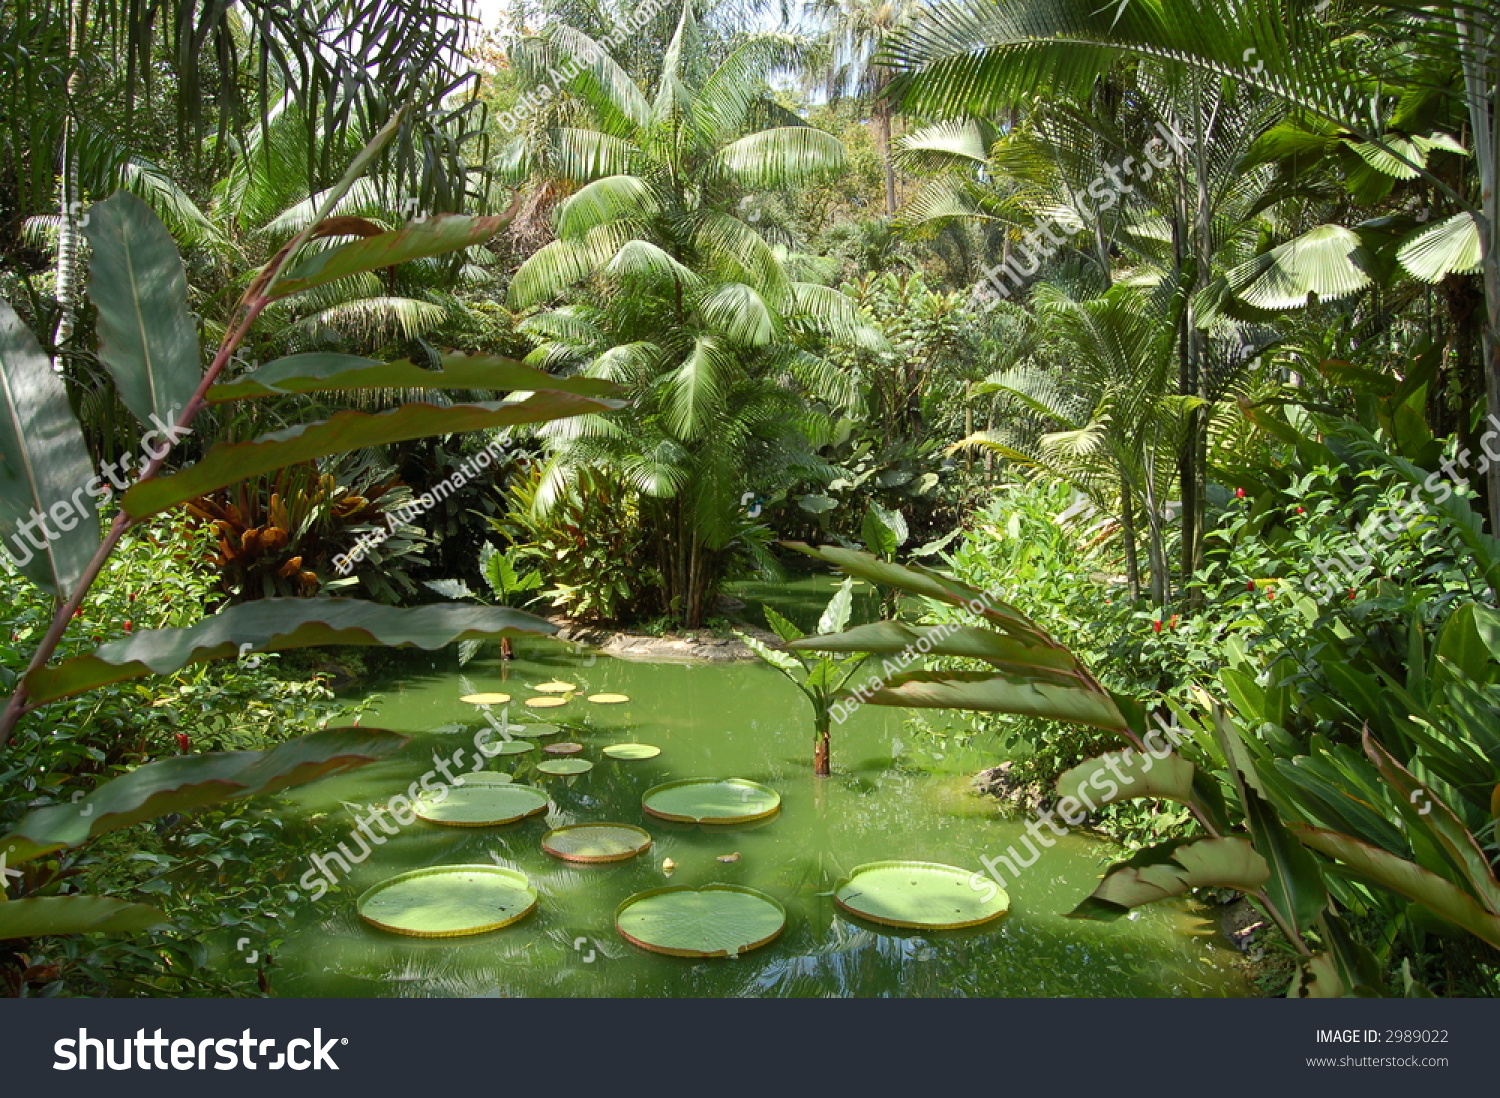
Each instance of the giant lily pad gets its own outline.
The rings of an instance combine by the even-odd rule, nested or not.
[[[787,914],[781,904],[763,893],[737,885],[711,884],[698,889],[682,886],[653,889],[631,896],[616,911],[616,928],[623,938],[645,949],[674,956],[699,958],[733,956],[772,942],[784,929]]]
[[[517,740],[486,743],[484,750],[487,754],[497,756],[517,755],[535,750],[536,744]]]
[[[609,757],[620,760],[642,760],[656,757],[661,754],[661,748],[654,745],[638,743],[621,743],[607,746],[602,749],[604,754]]]
[[[477,693],[461,697],[460,701],[480,706],[503,705],[511,701],[511,695],[502,693]]]
[[[465,786],[448,786],[447,796],[440,801],[430,795],[419,796],[414,805],[414,811],[418,818],[437,824],[464,827],[498,826],[544,812],[549,806],[549,796],[541,790],[517,783],[495,784],[468,784],[466,779]]]
[[[595,766],[591,761],[574,758],[564,758],[562,759],[550,759],[537,764],[537,770],[542,773],[553,775],[572,776],[588,772]]]
[[[444,938],[486,933],[515,923],[535,908],[539,897],[524,872],[490,865],[435,866],[398,875],[372,887],[358,901],[358,915],[373,925],[395,933],[424,938]]]
[[[774,790],[755,782],[738,778],[723,779],[690,779],[671,782],[653,787],[643,795],[642,806],[647,813],[668,820],[706,824],[723,824],[749,822],[770,817],[779,810],[781,796]]]
[[[623,861],[642,853],[652,845],[652,837],[643,829],[630,824],[610,823],[583,823],[561,827],[547,832],[541,839],[542,848],[548,853],[566,861],[582,863],[603,863]]]
[[[630,698],[626,695],[618,693],[599,693],[587,696],[587,700],[592,703],[599,704],[621,704],[629,702]]]
[[[543,746],[543,753],[556,756],[575,755],[580,753],[585,749],[582,744],[574,742],[557,742]]]
[[[533,708],[547,708],[558,707],[566,704],[567,699],[563,697],[545,696],[541,696],[526,699],[524,704],[528,707]]]
[[[562,681],[551,681],[533,686],[534,691],[546,694],[564,694],[576,691],[576,684]]]
[[[976,889],[972,883],[975,874],[957,867],[928,862],[895,860],[870,863],[860,866],[835,888],[834,899],[841,908],[870,921],[898,927],[930,929],[953,929],[983,924],[1008,912],[1010,899],[1004,891],[992,886]]]
[[[482,771],[468,772],[462,775],[466,785],[501,785],[513,783],[513,776],[505,772]]]

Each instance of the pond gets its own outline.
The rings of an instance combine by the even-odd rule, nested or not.
[[[992,801],[970,793],[971,775],[999,760],[993,743],[962,745],[907,729],[902,711],[866,705],[833,731],[834,776],[815,780],[808,704],[789,682],[760,663],[703,664],[626,662],[548,641],[520,641],[504,666],[490,649],[461,669],[451,653],[418,654],[403,675],[369,686],[384,698],[366,722],[413,736],[400,755],[294,792],[300,811],[324,813],[328,849],[348,840],[353,806],[382,803],[432,768],[432,754],[469,746],[484,722],[462,695],[493,690],[514,695],[509,718],[562,723],[595,767],[581,776],[550,776],[536,772],[540,752],[497,757],[487,765],[549,792],[553,804],[545,815],[494,828],[449,828],[417,821],[388,839],[285,933],[272,981],[282,996],[1240,996],[1254,993],[1205,918],[1187,908],[1156,904],[1112,925],[1070,920],[1062,916],[1090,891],[1112,851],[1097,839],[1074,834],[1061,839],[1009,886],[1012,910],[1000,920],[966,930],[922,932],[866,923],[836,907],[830,894],[842,876],[865,862],[893,859],[935,861],[980,871],[982,855],[1002,853],[1024,833],[1025,818],[1003,818]],[[528,873],[541,896],[536,910],[513,926],[470,938],[424,939],[399,936],[365,925],[354,910],[359,893],[394,874],[429,866],[478,863],[505,865]],[[660,886],[712,882],[746,885],[775,897],[788,911],[787,929],[775,942],[732,959],[694,960],[651,954],[622,940],[614,929],[615,908],[634,893]],[[640,796],[655,784],[693,777],[744,777],[779,790],[782,810],[769,821],[730,827],[675,824],[644,815]],[[593,866],[564,863],[541,851],[546,829],[587,820],[644,825],[654,847],[629,862]],[[808,621],[833,587],[825,576],[778,587],[778,608]],[[559,678],[583,688],[561,707],[532,711],[519,705],[535,685]],[[626,740],[655,744],[661,755],[631,762],[604,757],[601,747]],[[584,693],[625,693],[624,705],[590,704]],[[767,591],[746,587],[739,595],[752,605]],[[665,858],[677,864],[669,879],[661,868]]]

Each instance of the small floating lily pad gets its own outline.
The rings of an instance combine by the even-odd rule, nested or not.
[[[549,804],[549,797],[544,791],[518,783],[492,784],[467,784],[463,786],[449,786],[446,797],[440,800],[428,795],[420,796],[414,804],[414,811],[418,818],[437,824],[462,827],[498,826],[544,812]]]
[[[486,933],[515,923],[535,908],[539,897],[524,872],[491,865],[460,865],[423,868],[393,877],[372,887],[360,897],[356,907],[361,918],[373,925],[395,933],[424,938],[446,938]]]
[[[557,742],[548,745],[544,745],[542,750],[549,755],[575,755],[580,753],[585,749],[582,744],[574,742]]]
[[[1008,912],[1010,899],[1004,890],[972,887],[974,874],[961,868],[935,863],[896,860],[875,862],[857,867],[836,889],[833,896],[841,908],[870,921],[898,927],[929,929],[955,929],[983,924]]]
[[[599,704],[622,704],[630,701],[629,696],[618,693],[599,693],[587,696],[587,700],[592,703]]]
[[[567,861],[592,864],[624,861],[647,850],[653,844],[650,834],[643,829],[630,824],[608,823],[585,823],[565,826],[547,832],[541,839],[542,847],[547,853]]]
[[[554,694],[569,693],[577,690],[576,684],[559,681],[546,682],[532,687],[535,691],[546,694]]]
[[[623,938],[645,949],[673,956],[702,958],[733,956],[772,942],[785,928],[786,914],[782,904],[762,893],[737,885],[711,884],[698,889],[682,886],[653,889],[631,896],[616,910],[616,928]]]
[[[510,736],[533,739],[545,737],[559,733],[561,729],[558,725],[541,723],[527,724],[508,725],[506,729]]]
[[[513,782],[513,776],[507,773],[488,771],[465,772],[462,776],[466,785],[484,784],[495,785],[509,784]]]
[[[584,773],[592,769],[594,764],[587,760],[571,758],[550,759],[537,764],[537,770],[542,773],[554,775],[575,775]]]
[[[535,750],[536,745],[528,742],[515,740],[486,743],[484,749],[487,755],[500,756],[516,755]]]
[[[611,758],[622,760],[642,760],[656,757],[661,754],[661,748],[654,745],[639,743],[622,743],[607,746],[602,749],[603,754]]]
[[[526,699],[524,704],[528,707],[533,708],[548,708],[561,706],[565,704],[567,699],[562,697],[541,696]]]
[[[460,697],[461,701],[481,706],[502,705],[511,701],[511,695],[502,693],[477,693]]]
[[[671,782],[654,787],[643,794],[642,805],[647,813],[664,819],[705,824],[747,822],[767,818],[779,810],[780,796],[775,790],[755,782],[738,778],[723,779],[690,779]]]

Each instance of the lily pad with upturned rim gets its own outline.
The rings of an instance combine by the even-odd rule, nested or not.
[[[631,699],[626,695],[618,693],[599,693],[587,696],[587,700],[592,703],[599,704],[621,704],[629,702]]]
[[[541,844],[544,851],[565,861],[589,864],[601,864],[627,860],[649,849],[653,840],[648,832],[634,825],[617,823],[582,823],[562,827],[549,831],[542,837]]]
[[[563,697],[549,696],[545,696],[534,697],[526,699],[524,704],[528,707],[533,708],[549,708],[558,707],[566,704],[567,699]]]
[[[476,784],[481,785],[498,785],[509,784],[513,782],[513,776],[509,773],[489,771],[473,771],[462,774],[466,785]]]
[[[447,796],[439,801],[430,795],[419,796],[414,803],[414,812],[419,818],[431,823],[447,826],[466,827],[500,826],[546,811],[551,801],[545,792],[530,786],[512,782],[498,785],[487,783],[448,787]]]
[[[834,890],[834,899],[841,908],[864,919],[890,926],[921,929],[956,929],[980,925],[1007,913],[1010,899],[1002,889],[985,898],[986,889],[975,889],[972,884],[974,874],[961,868],[938,863],[894,860],[869,863],[858,867]]]
[[[430,867],[404,873],[377,884],[360,896],[356,907],[361,918],[372,925],[394,933],[423,938],[448,938],[486,933],[515,923],[536,908],[538,895],[524,872],[488,864]]]
[[[587,760],[572,758],[550,759],[537,764],[537,770],[542,773],[563,776],[571,776],[585,773],[592,769],[594,764]]]
[[[477,693],[461,697],[460,701],[480,706],[501,705],[509,703],[512,699],[512,695],[501,693]]]
[[[653,758],[661,754],[661,748],[654,745],[638,743],[622,743],[607,746],[602,749],[603,754],[611,758],[622,760],[641,760]]]
[[[732,824],[769,818],[780,809],[780,796],[774,789],[746,779],[730,778],[726,779],[687,779],[662,784],[647,790],[642,799],[642,807],[649,814],[663,819],[702,824]]]
[[[575,755],[580,753],[585,749],[582,744],[574,742],[558,742],[544,745],[542,749],[544,753],[557,756]]]
[[[628,941],[647,950],[673,956],[697,958],[735,956],[771,942],[784,931],[787,912],[778,901],[762,893],[739,885],[711,884],[696,889],[688,886],[672,886],[648,890],[630,897],[616,910],[616,930]]]
[[[559,681],[551,681],[531,687],[535,691],[546,694],[562,694],[577,691],[577,684]]]
[[[501,756],[517,755],[536,750],[536,745],[532,743],[518,740],[491,742],[485,746],[486,755]]]

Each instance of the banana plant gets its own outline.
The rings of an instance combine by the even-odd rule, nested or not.
[[[448,355],[440,371],[337,354],[292,355],[229,381],[224,372],[256,320],[271,304],[343,279],[479,245],[504,228],[505,218],[438,214],[388,232],[362,218],[328,214],[394,138],[405,117],[398,114],[354,160],[338,185],[323,194],[315,217],[252,278],[206,371],[202,370],[194,319],[188,310],[184,265],[167,229],[146,204],[124,191],[90,208],[89,238],[93,253],[89,293],[98,311],[99,357],[113,377],[121,399],[146,432],[142,442],[149,460],[129,486],[95,471],[62,381],[10,305],[0,300],[0,533],[25,576],[57,597],[61,606],[0,716],[0,748],[21,717],[50,700],[137,675],[170,673],[190,662],[313,644],[375,644],[434,648],[457,641],[556,631],[539,618],[506,608],[442,605],[396,609],[351,599],[267,599],[260,608],[230,607],[185,630],[145,630],[53,667],[47,666],[74,614],[127,530],[146,519],[257,474],[373,446],[450,433],[538,423],[619,408],[612,382],[558,378],[507,359]],[[168,472],[168,460],[201,411],[211,403],[303,393],[346,393],[390,387],[436,389],[517,389],[525,399],[455,403],[408,403],[376,415],[350,409],[244,441],[219,441],[197,462]],[[117,511],[101,539],[99,504],[122,488]]]
[[[840,659],[823,656],[809,658],[795,652],[774,648],[747,633],[737,632],[739,636],[759,658],[782,673],[802,692],[812,706],[814,718],[814,772],[817,777],[831,776],[831,751],[830,728],[840,693],[869,657],[864,655]],[[853,577],[845,579],[821,615],[817,628],[818,636],[840,634],[847,626],[853,603]],[[767,605],[764,609],[767,622],[785,645],[808,639],[808,634]]]
[[[480,552],[480,572],[501,606],[510,606],[513,600],[529,591],[538,590],[542,584],[542,576],[539,570],[519,571],[508,555],[487,542]],[[512,642],[508,637],[501,640],[501,659],[506,660],[513,658]]]

